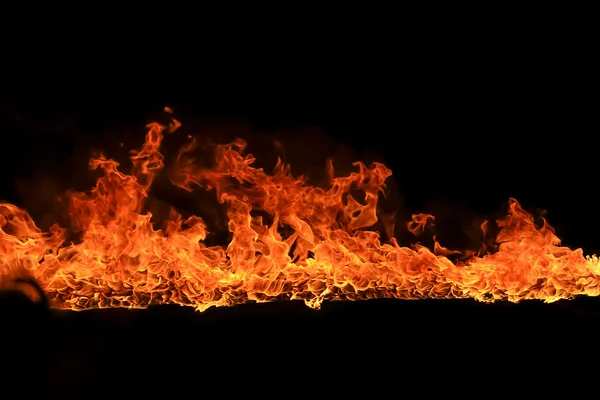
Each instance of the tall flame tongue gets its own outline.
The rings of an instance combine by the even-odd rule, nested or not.
[[[102,169],[104,173],[90,193],[75,193],[70,196],[70,213],[73,226],[82,232],[81,242],[66,245],[65,230],[56,225],[42,233],[27,212],[11,204],[0,204],[0,287],[9,285],[20,277],[34,277],[48,295],[54,307],[77,310],[112,307],[142,308],[152,304],[176,303],[204,310],[211,306],[233,305],[250,301],[266,302],[281,299],[302,299],[309,307],[319,308],[324,300],[380,298],[471,298],[481,301],[540,299],[549,302],[580,295],[597,296],[600,292],[600,268],[597,256],[585,257],[581,251],[562,247],[550,226],[536,227],[532,217],[511,198],[507,217],[497,223],[501,229],[496,239],[499,249],[495,253],[471,257],[467,263],[456,265],[447,256],[453,252],[437,244],[433,251],[421,246],[402,247],[393,239],[384,244],[376,231],[363,229],[376,224],[378,198],[391,171],[378,162],[369,167],[356,162],[357,171],[345,177],[334,177],[330,166],[330,185],[327,190],[309,186],[304,179],[291,176],[288,166],[279,161],[272,176],[252,166],[254,160],[251,155],[243,155],[245,144],[242,140],[216,147],[214,167],[208,169],[197,166],[187,154],[195,147],[193,142],[180,151],[171,180],[177,186],[190,191],[196,186],[214,190],[219,201],[227,205],[228,227],[232,238],[228,246],[206,246],[207,227],[200,217],[183,219],[175,210],[162,230],[154,230],[151,214],[142,209],[156,172],[163,167],[163,157],[159,151],[164,131],[173,132],[180,124],[174,120],[168,126],[152,123],[141,151],[132,152],[133,174],[127,175],[118,170],[118,163],[102,156],[90,160],[91,169]],[[418,213],[407,227],[417,234],[433,216]],[[350,193],[360,189],[365,195],[364,201],[357,201]],[[290,234],[283,238],[282,227]],[[263,216],[255,216],[257,209]]]

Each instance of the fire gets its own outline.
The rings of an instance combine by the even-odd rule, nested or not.
[[[203,311],[212,306],[229,306],[250,301],[302,300],[310,307],[319,308],[324,301],[378,298],[418,299],[427,298],[470,298],[485,302],[537,299],[550,302],[581,295],[596,296],[600,294],[600,266],[597,256],[584,256],[582,250],[563,247],[550,225],[536,226],[532,215],[523,210],[516,200],[510,198],[507,216],[496,222],[500,230],[496,238],[497,251],[468,254],[465,262],[454,262],[447,256],[461,253],[444,247],[436,242],[433,251],[423,246],[401,247],[395,239],[385,240],[373,227],[380,219],[377,206],[391,172],[384,164],[355,163],[356,171],[347,176],[335,177],[333,167],[329,165],[329,187],[311,187],[303,177],[293,177],[289,167],[279,160],[271,174],[253,166],[254,156],[245,153],[246,142],[240,140],[216,147],[212,167],[202,167],[190,155],[196,144],[193,140],[181,149],[169,174],[172,184],[188,192],[200,188],[213,191],[219,202],[227,207],[228,227],[231,239],[228,245],[206,245],[208,225],[198,216],[184,217],[173,208],[168,221],[159,229],[155,227],[152,214],[143,208],[156,175],[165,165],[160,147],[165,133],[173,133],[181,125],[174,119],[166,126],[155,123],[149,124],[146,140],[140,150],[131,152],[132,172],[124,175],[116,161],[100,156],[90,160],[90,167],[104,172],[90,192],[69,194],[69,206],[72,228],[80,232],[82,238],[75,242],[67,241],[66,229],[55,224],[46,232],[39,229],[26,211],[12,204],[0,203],[0,286],[5,288],[22,278],[33,278],[38,282],[55,308],[78,310],[113,307],[142,308],[152,304],[181,304]],[[407,228],[417,236],[435,219],[430,214],[416,214]],[[352,194],[358,191],[362,194],[360,200]]]

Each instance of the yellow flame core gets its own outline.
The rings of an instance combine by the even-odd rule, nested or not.
[[[532,216],[522,209],[516,200],[510,199],[507,217],[497,222],[501,229],[496,239],[499,251],[470,258],[464,265],[457,265],[446,257],[454,252],[437,245],[433,251],[421,246],[400,247],[395,239],[383,243],[378,232],[366,229],[378,222],[377,203],[391,172],[385,165],[354,163],[357,171],[345,177],[333,177],[332,165],[328,190],[308,185],[304,179],[291,176],[289,167],[279,160],[272,175],[252,166],[255,158],[244,154],[246,142],[240,141],[216,147],[214,165],[210,168],[200,167],[189,154],[195,146],[193,141],[180,150],[170,177],[174,185],[190,191],[197,187],[213,190],[220,202],[226,205],[231,242],[226,246],[206,246],[207,226],[201,218],[194,216],[184,219],[174,208],[163,229],[154,229],[151,214],[142,210],[155,175],[164,165],[159,149],[165,132],[173,132],[181,125],[174,119],[169,126],[151,123],[142,149],[131,153],[132,175],[120,173],[117,162],[101,156],[90,160],[91,169],[102,169],[104,173],[90,193],[72,193],[69,198],[72,227],[81,231],[81,242],[66,244],[64,229],[55,224],[46,233],[40,230],[26,211],[8,203],[0,203],[0,287],[9,285],[15,278],[29,276],[37,279],[55,308],[78,310],[114,307],[143,308],[153,304],[181,304],[203,311],[212,306],[229,306],[250,301],[264,302],[282,299],[300,299],[312,308],[319,308],[324,300],[353,300],[375,298],[470,298],[485,302],[536,299],[551,302],[580,295],[597,296],[600,292],[600,269],[598,257],[584,257],[582,250],[562,247],[551,226],[536,227]],[[420,232],[431,216],[418,213],[408,227],[414,232]],[[356,200],[349,192],[359,189],[364,195],[364,200]],[[282,226],[289,234],[282,236]],[[259,209],[264,215],[253,215]]]

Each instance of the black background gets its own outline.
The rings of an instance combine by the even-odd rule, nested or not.
[[[0,198],[27,208],[42,225],[50,222],[54,196],[71,187],[86,189],[93,181],[86,164],[94,148],[126,163],[126,150],[142,144],[145,124],[161,116],[163,106],[172,106],[186,133],[199,133],[217,140],[246,135],[252,149],[271,157],[270,139],[283,140],[294,171],[313,171],[324,166],[326,157],[383,162],[394,171],[391,188],[401,216],[420,211],[445,216],[447,242],[462,245],[464,221],[495,215],[512,196],[534,214],[542,210],[565,244],[591,254],[600,253],[596,232],[600,222],[595,193],[596,159],[594,141],[598,126],[594,115],[587,50],[565,35],[548,35],[535,30],[508,38],[507,27],[485,36],[473,31],[450,36],[442,29],[428,38],[395,40],[391,35],[324,40],[304,38],[260,51],[247,45],[235,50],[223,44],[218,54],[190,46],[176,52],[161,43],[156,54],[130,58],[129,47],[100,54],[79,47],[67,58],[53,46],[43,46],[37,57],[6,74],[0,100],[2,130]],[[558,384],[573,388],[585,386],[583,371],[593,372],[598,301],[588,298],[555,303],[483,304],[463,300],[383,301],[325,304],[321,311],[308,310],[302,303],[252,304],[198,313],[179,307],[159,307],[141,311],[106,310],[77,313],[49,312],[7,295],[1,302],[8,368],[28,383],[19,391],[63,398],[89,398],[181,392],[195,397],[228,396],[239,393],[263,396],[372,394],[412,395],[516,393],[520,390],[548,390]],[[12,377],[2,387],[17,386]]]

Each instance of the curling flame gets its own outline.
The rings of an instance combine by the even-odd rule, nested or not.
[[[170,177],[174,185],[189,191],[198,187],[214,191],[219,201],[226,206],[231,240],[227,246],[206,246],[207,226],[201,218],[194,216],[185,219],[173,209],[168,222],[160,229],[154,229],[152,214],[142,210],[156,172],[165,166],[159,149],[164,133],[176,131],[180,124],[174,120],[167,126],[149,124],[145,143],[140,150],[130,153],[133,166],[131,175],[122,173],[117,162],[101,156],[90,160],[91,169],[102,169],[104,174],[89,193],[70,194],[70,214],[73,227],[82,233],[79,243],[66,243],[65,229],[54,224],[47,233],[40,230],[27,212],[11,204],[0,203],[0,288],[20,277],[33,277],[40,283],[55,308],[79,310],[112,307],[143,308],[151,304],[176,304],[192,306],[201,311],[211,306],[234,305],[249,301],[263,302],[286,299],[301,299],[310,307],[319,308],[324,300],[352,300],[372,298],[471,298],[481,301],[539,299],[549,302],[581,295],[600,295],[600,269],[598,257],[585,257],[581,251],[562,247],[550,226],[537,227],[533,219],[514,199],[510,199],[507,217],[497,223],[501,229],[496,239],[498,251],[473,257],[459,266],[446,257],[456,252],[436,244],[433,251],[423,246],[401,247],[394,238],[384,243],[378,231],[368,229],[378,221],[377,204],[391,170],[379,163],[367,166],[359,162],[354,164],[357,171],[345,177],[335,177],[330,164],[330,186],[326,189],[309,186],[305,179],[292,176],[288,165],[278,162],[272,175],[252,166],[255,158],[244,154],[245,142],[240,140],[216,147],[214,165],[210,168],[200,167],[189,155],[194,146],[193,142],[181,149]],[[433,223],[433,216],[418,213],[407,227],[417,235]],[[364,199],[358,200],[350,193],[357,190],[364,194]]]

